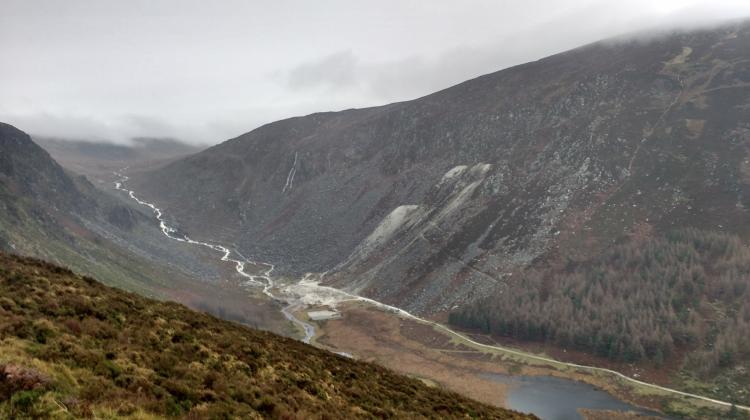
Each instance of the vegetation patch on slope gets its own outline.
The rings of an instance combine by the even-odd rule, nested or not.
[[[91,278],[78,276],[68,270],[34,259],[0,254],[0,418],[51,417],[55,418],[114,417],[149,418],[175,417],[194,418],[248,418],[271,417],[296,418],[446,417],[459,418],[525,418],[529,417],[469,400],[457,394],[433,388],[375,365],[351,360],[270,333],[258,331],[189,310],[178,304],[154,301],[102,285]]]

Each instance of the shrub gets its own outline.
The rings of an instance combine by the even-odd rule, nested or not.
[[[16,393],[26,391],[31,391],[43,389],[50,385],[50,379],[44,374],[35,369],[13,364],[0,365],[0,402],[12,397]]]

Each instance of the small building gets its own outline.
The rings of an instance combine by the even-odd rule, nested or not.
[[[313,321],[320,321],[339,318],[342,316],[339,312],[326,310],[320,310],[318,311],[311,311],[307,313],[308,317]]]

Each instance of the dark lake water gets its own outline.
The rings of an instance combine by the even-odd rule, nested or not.
[[[591,385],[582,382],[549,376],[512,376],[496,374],[486,374],[486,378],[511,385],[507,398],[507,404],[509,408],[523,412],[532,413],[544,420],[574,420],[583,419],[577,409],[582,408],[605,410],[630,411],[656,416],[658,413],[637,407],[617,399],[608,393]]]

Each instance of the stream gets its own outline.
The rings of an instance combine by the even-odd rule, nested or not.
[[[281,313],[290,321],[302,328],[304,333],[303,342],[309,344],[316,331],[314,326],[296,317],[293,312],[303,306],[295,300],[281,298],[273,294],[271,290],[275,286],[271,274],[274,269],[274,265],[266,263],[259,263],[245,259],[241,260],[232,258],[232,250],[222,245],[193,240],[186,235],[178,233],[178,230],[168,225],[164,219],[163,211],[151,203],[147,202],[138,198],[133,191],[124,187],[124,184],[130,177],[115,171],[115,175],[119,177],[119,181],[114,182],[115,189],[126,193],[139,204],[149,207],[155,215],[162,233],[169,238],[176,241],[205,247],[222,254],[220,261],[234,263],[236,272],[247,280],[248,285],[262,287],[263,293],[273,300],[282,304]],[[245,271],[245,263],[260,266],[269,267],[260,274],[250,274]]]

